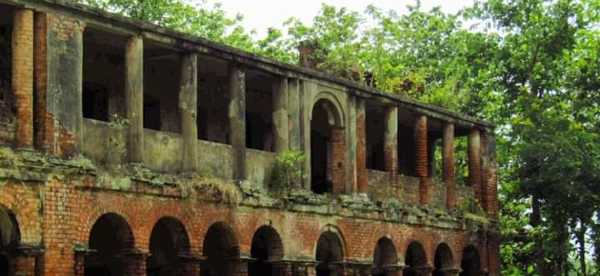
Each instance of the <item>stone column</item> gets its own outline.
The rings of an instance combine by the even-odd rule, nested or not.
[[[285,76],[273,84],[272,94],[273,104],[273,111],[272,116],[273,126],[274,146],[275,152],[279,153],[287,150],[289,146],[288,111],[288,80]]]
[[[17,9],[14,14],[12,37],[12,78],[11,83],[14,99],[14,104],[16,111],[16,128],[15,143],[17,147],[24,148],[31,148],[33,145],[33,81],[34,65],[33,61],[34,25],[34,11],[26,9]]]
[[[47,25],[47,17],[46,13],[36,11],[35,16],[34,62],[35,110],[35,134],[34,143],[36,148],[48,153],[54,153],[54,120],[47,110],[47,96],[48,74],[47,68],[48,64],[47,56],[48,52],[47,38],[48,34]]]
[[[125,90],[126,112],[129,123],[127,141],[127,151],[129,162],[143,163],[144,134],[143,123],[143,74],[143,51],[144,53],[143,38],[136,36],[129,39],[126,48],[126,71]]]
[[[456,187],[455,170],[454,147],[454,124],[450,123],[445,123],[443,127],[443,146],[442,150],[443,168],[443,180],[446,185],[446,207],[449,209],[453,209],[456,204]]]
[[[197,145],[198,136],[197,123],[197,106],[198,84],[197,75],[198,77],[197,64],[197,54],[193,53],[189,53],[184,55],[181,60],[181,73],[179,99],[179,107],[181,119],[181,126],[183,142],[182,165],[182,171],[198,171]]]
[[[469,179],[469,183],[472,188],[474,192],[475,199],[480,203],[482,194],[481,188],[481,155],[480,134],[480,130],[473,128],[470,132],[468,138],[468,161]]]
[[[229,86],[230,100],[228,113],[230,130],[230,139],[232,147],[234,168],[234,180],[241,181],[246,179],[246,135],[245,116],[246,95],[245,72],[238,64],[230,64],[229,71]]]
[[[386,126],[384,136],[384,145],[385,167],[386,171],[387,171],[394,176],[397,174],[398,168],[398,107],[394,106],[392,107],[388,107],[386,111],[385,118]]]
[[[345,158],[346,154],[345,137],[345,132],[343,128],[335,128],[335,127],[331,129],[331,142],[329,161],[329,166],[330,174],[332,185],[333,194],[343,194],[345,191]]]
[[[357,183],[358,193],[368,193],[368,173],[367,168],[366,129],[366,122],[365,99],[357,99],[356,104],[356,159],[357,179]]]
[[[416,176],[418,176],[420,180],[419,191],[419,195],[420,203],[424,205],[429,203],[430,197],[430,193],[431,185],[429,175],[428,160],[428,134],[427,117],[424,115],[419,115],[416,120],[415,125],[415,134],[416,160],[415,164]]]

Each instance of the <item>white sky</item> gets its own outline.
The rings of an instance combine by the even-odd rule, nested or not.
[[[370,4],[386,10],[394,10],[401,14],[406,13],[406,6],[415,4],[416,0],[216,0],[221,3],[224,10],[231,16],[239,13],[244,16],[244,27],[249,30],[255,29],[260,36],[264,35],[269,27],[280,27],[285,20],[293,16],[298,18],[304,22],[311,22],[313,17],[317,14],[323,2],[338,7],[345,7],[351,10],[362,11]],[[422,7],[428,10],[433,7],[438,6],[442,7],[443,11],[453,13],[458,11],[462,8],[472,4],[474,0],[421,0]],[[214,0],[210,1],[208,3],[214,3]],[[192,2],[201,0],[191,0]]]

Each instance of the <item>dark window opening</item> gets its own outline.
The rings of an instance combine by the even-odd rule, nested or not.
[[[386,268],[396,265],[398,261],[397,254],[394,246],[392,241],[388,238],[381,238],[377,243],[374,256],[374,267],[372,275],[375,276],[384,276],[388,275]]]
[[[480,258],[479,254],[477,250],[474,246],[468,246],[463,252],[463,257],[461,263],[461,270],[460,276],[472,276],[481,275],[481,269]]]
[[[385,133],[386,125],[384,108],[380,106],[366,104],[365,113],[366,135],[367,169],[385,171],[385,157],[384,153],[385,143]]]
[[[399,125],[398,130],[398,167],[399,173],[404,175],[411,176],[416,176],[415,167],[415,156],[416,154],[414,136],[414,128],[410,126]]]
[[[174,50],[151,43],[144,43],[144,128],[168,132],[181,133],[181,124],[179,106],[179,98],[181,67],[181,59],[180,54]],[[147,115],[145,111],[153,113]]]
[[[198,71],[198,110],[197,114],[198,138],[204,140],[226,144],[230,144],[229,135],[229,122],[228,111],[230,98],[229,93],[229,74],[227,62],[209,57],[201,56],[198,61],[199,66]]]
[[[331,179],[330,170],[332,128],[329,124],[328,111],[325,107],[324,103],[318,102],[314,108],[311,121],[311,135],[310,139],[311,149],[310,159],[311,163],[311,190],[315,193],[320,194],[327,193],[331,193],[333,189],[333,184]]]
[[[115,35],[91,28],[86,28],[84,33],[83,64],[83,93],[82,97],[83,103],[83,117],[103,121],[110,121],[112,116],[117,116],[121,118],[126,118],[125,95],[124,87],[125,85],[125,50],[126,38]]]
[[[14,113],[11,103],[12,99],[11,83],[12,63],[12,40],[13,18],[13,10],[11,7],[4,5],[0,5],[0,122],[8,118],[11,118]]]
[[[453,267],[453,259],[451,251],[447,244],[440,244],[436,250],[434,262],[434,267],[433,276],[445,276],[446,274],[445,270],[452,269]]]
[[[246,75],[246,87],[247,91],[246,98],[246,147],[266,151],[274,151],[273,120],[272,122],[273,103],[272,99],[273,87],[275,80],[272,76],[256,71],[249,70]]]
[[[10,271],[10,262],[8,257],[3,254],[0,254],[0,275],[9,275]]]

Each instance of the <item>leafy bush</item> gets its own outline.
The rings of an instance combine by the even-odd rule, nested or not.
[[[294,187],[300,187],[304,176],[303,164],[306,158],[302,151],[288,150],[279,154],[276,159],[272,175],[271,187],[275,190],[285,190]]]

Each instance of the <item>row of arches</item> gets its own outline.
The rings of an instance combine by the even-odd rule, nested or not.
[[[100,217],[91,229],[89,240],[89,248],[93,253],[85,258],[85,276],[116,275],[127,275],[131,273],[128,267],[128,259],[122,256],[134,249],[134,238],[131,230],[125,219],[117,214],[109,213]],[[151,233],[149,248],[149,255],[146,259],[146,274],[150,276],[162,276],[193,275],[189,260],[191,255],[189,238],[184,225],[173,217],[163,217],[155,225]],[[417,241],[409,243],[402,266],[393,241],[389,238],[383,237],[375,244],[373,263],[369,268],[370,275],[377,276],[403,272],[404,276],[436,275],[449,275],[445,273],[452,269],[459,271],[454,266],[454,256],[449,246],[443,242],[437,247],[432,267],[430,267],[424,247]],[[240,258],[239,244],[233,229],[224,222],[218,222],[209,227],[203,242],[203,260],[202,269],[195,275],[210,276],[219,276],[236,275]],[[284,275],[282,263],[284,255],[283,241],[278,233],[273,227],[265,225],[257,229],[252,239],[250,258],[247,262],[248,275],[253,276]],[[344,242],[339,232],[332,228],[324,231],[318,238],[315,255],[315,268],[317,276],[341,275],[346,258]],[[480,275],[481,268],[477,249],[473,246],[468,246],[463,253],[460,276]],[[200,267],[199,262],[193,265]]]

